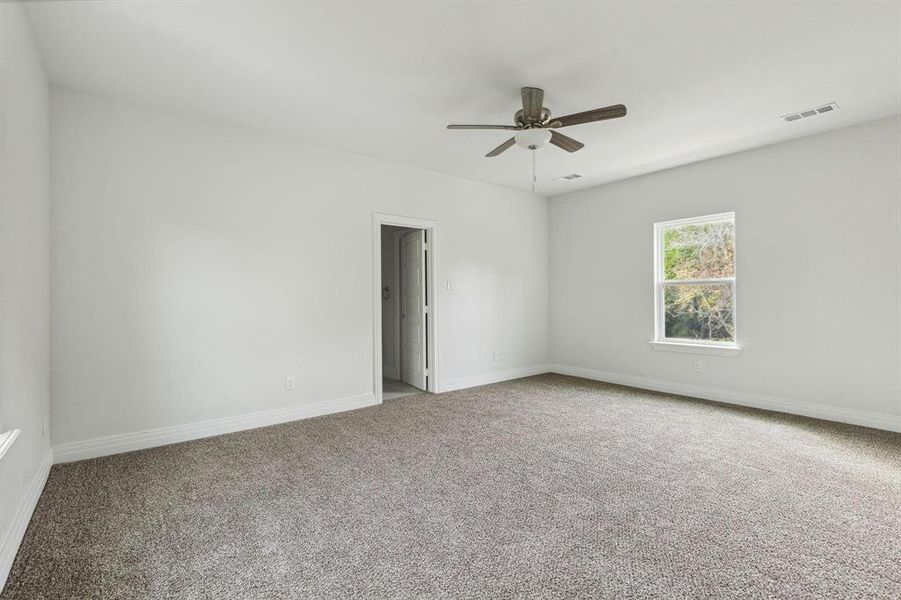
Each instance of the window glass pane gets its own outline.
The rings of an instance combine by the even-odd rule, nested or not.
[[[666,280],[725,278],[734,277],[734,267],[735,245],[733,220],[709,223],[679,225],[665,228],[663,232],[664,254],[664,276]]]
[[[733,294],[732,283],[719,283],[715,284],[664,284],[664,312],[665,338],[686,339],[710,341],[734,341]]]

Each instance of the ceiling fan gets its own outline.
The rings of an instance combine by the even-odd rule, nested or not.
[[[584,144],[555,130],[564,127],[591,122],[624,117],[627,113],[626,106],[618,104],[552,119],[550,110],[543,106],[544,94],[543,89],[532,87],[522,87],[521,92],[523,108],[517,111],[514,116],[514,125],[448,125],[447,129],[491,129],[517,131],[515,135],[484,156],[489,157],[497,156],[515,144],[527,149],[534,150],[549,143],[569,152],[575,152],[583,148]]]

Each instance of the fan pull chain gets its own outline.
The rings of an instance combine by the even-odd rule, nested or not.
[[[532,181],[531,190],[534,194],[535,191],[536,177],[536,153],[534,147],[531,151],[532,175]]]

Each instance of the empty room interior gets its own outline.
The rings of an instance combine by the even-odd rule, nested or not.
[[[0,599],[516,598],[901,598],[901,4],[897,1],[463,1],[13,0],[0,2]]]

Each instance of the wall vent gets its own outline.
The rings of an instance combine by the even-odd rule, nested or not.
[[[566,175],[553,179],[556,181],[569,181],[577,179],[583,177],[579,174],[575,173],[567,175]]]
[[[781,116],[780,118],[787,122],[795,121],[819,115],[824,113],[833,112],[838,109],[838,104],[834,102],[828,104],[786,115]]]

